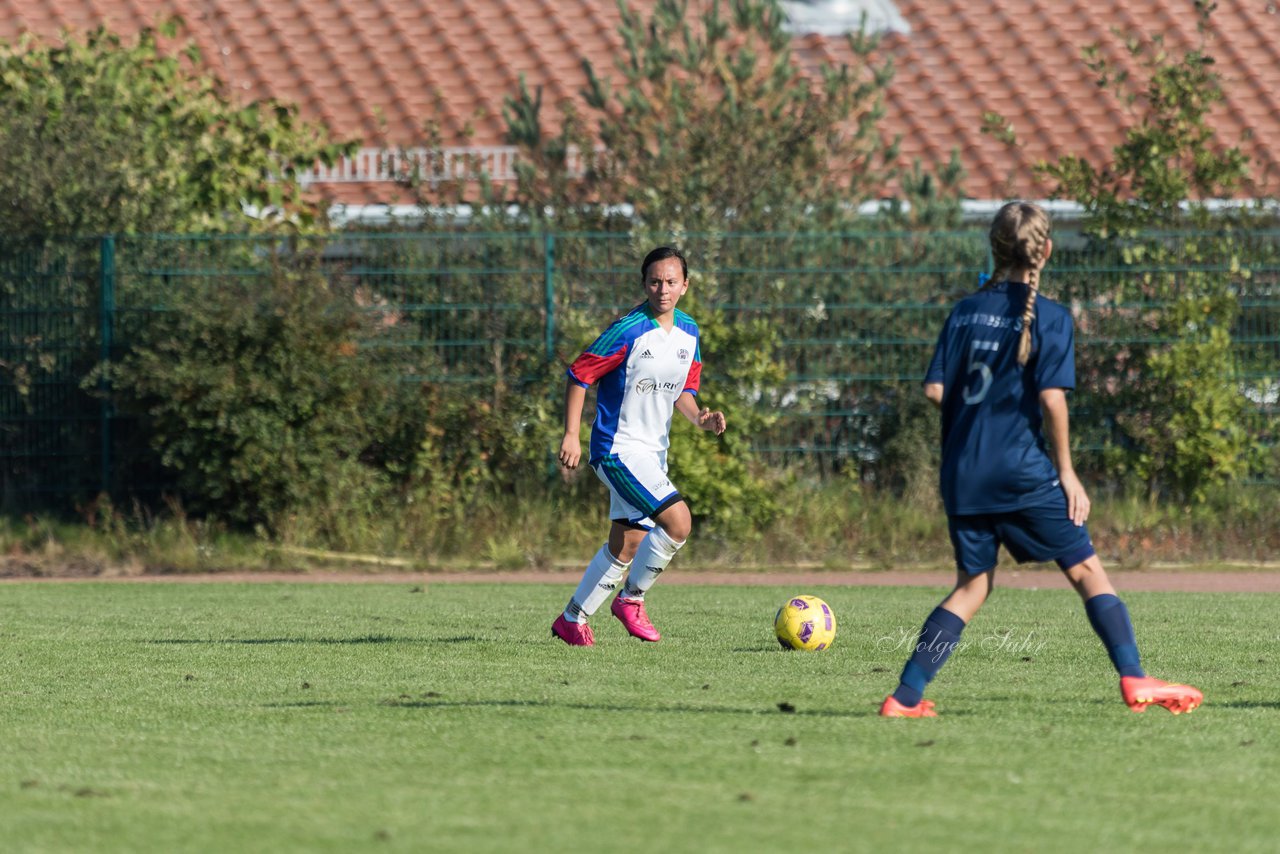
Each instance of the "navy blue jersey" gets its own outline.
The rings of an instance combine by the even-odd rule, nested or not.
[[[1011,511],[1044,503],[1060,487],[1055,469],[1045,447],[1038,392],[1051,388],[1074,389],[1074,335],[1071,315],[1064,306],[1038,294],[1031,338],[1032,352],[1026,367],[1018,365],[1017,354],[1027,289],[1026,285],[1007,282],[990,286],[961,300],[953,309],[940,335],[924,382],[943,383],[941,492],[948,515],[965,515]]]

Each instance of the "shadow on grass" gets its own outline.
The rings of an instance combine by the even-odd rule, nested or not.
[[[316,638],[294,637],[272,638],[221,638],[193,639],[175,638],[150,640],[145,643],[161,645],[210,644],[270,645],[307,644],[336,645],[385,644],[389,643],[412,644],[451,644],[480,642],[485,639],[473,635],[442,638],[409,638],[379,635],[348,638]]]
[[[455,708],[534,708],[567,709],[583,711],[677,714],[772,715],[782,717],[862,718],[878,716],[874,708],[863,711],[849,710],[800,710],[782,711],[777,706],[742,708],[706,706],[644,706],[563,702],[543,700],[475,700],[467,701],[390,699],[382,701],[378,705],[396,708],[428,710],[441,710]]]

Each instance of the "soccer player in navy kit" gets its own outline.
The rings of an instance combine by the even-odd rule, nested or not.
[[[641,279],[646,301],[610,325],[569,367],[565,403],[565,429],[558,460],[568,469],[576,468],[581,460],[580,423],[587,388],[598,382],[596,416],[592,428],[589,463],[609,490],[611,527],[608,540],[590,561],[564,612],[552,624],[552,634],[572,646],[592,646],[595,640],[587,620],[621,584],[610,610],[632,636],[651,642],[661,640],[644,607],[644,596],[686,541],[692,527],[689,509],[668,477],[666,455],[673,409],[702,429],[723,433],[726,428],[725,414],[697,406],[701,367],[698,327],[691,317],[675,307],[688,288],[687,262],[677,248],[663,246],[652,250],[642,262]]]
[[[1136,713],[1155,703],[1176,714],[1193,711],[1203,700],[1197,689],[1148,677],[1142,667],[1129,614],[1106,575],[1085,527],[1091,503],[1071,463],[1066,392],[1074,387],[1074,336],[1071,314],[1065,307],[1039,294],[1040,273],[1052,250],[1049,219],[1041,207],[1014,201],[999,210],[989,232],[995,272],[989,284],[955,305],[940,334],[924,384],[925,395],[942,410],[942,454],[940,484],[957,565],[957,584],[928,617],[895,691],[883,701],[879,714],[888,717],[935,717],[934,703],[922,697],[926,686],[959,643],[962,632],[992,591],[998,548],[1003,544],[1017,561],[1055,561],[1084,602],[1085,612],[1119,673],[1122,698]]]

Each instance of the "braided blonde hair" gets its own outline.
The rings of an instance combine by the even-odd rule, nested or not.
[[[1039,285],[1040,268],[1043,264],[1051,226],[1047,213],[1037,205],[1022,200],[1004,205],[993,219],[989,234],[994,270],[991,282],[999,283],[1016,271],[1024,270],[1028,272],[1028,293],[1021,320],[1022,327],[1017,356],[1019,366],[1025,366],[1030,356],[1031,344],[1031,325],[1035,317],[1035,306]]]

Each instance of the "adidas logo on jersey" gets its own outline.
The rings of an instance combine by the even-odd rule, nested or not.
[[[640,354],[639,358],[644,359],[653,359],[654,357],[650,350],[646,349]]]

